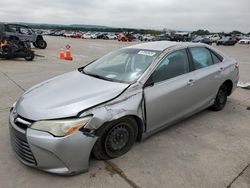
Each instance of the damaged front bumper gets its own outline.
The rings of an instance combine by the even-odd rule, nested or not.
[[[65,175],[71,175],[81,173],[87,171],[89,166],[89,159],[91,151],[97,139],[97,137],[83,134],[85,133],[78,131],[71,135],[63,137],[55,137],[50,134],[46,132],[31,129],[20,124],[20,122],[16,123],[13,113],[11,111],[10,118],[10,129],[11,141],[13,148],[21,162],[27,165],[47,172]]]

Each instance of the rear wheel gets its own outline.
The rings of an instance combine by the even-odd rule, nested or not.
[[[137,137],[138,129],[136,121],[132,118],[129,117],[125,117],[105,125],[103,125],[99,131],[100,136],[96,143],[95,144],[92,151],[95,158],[101,160],[105,160],[115,158],[120,156],[128,152],[132,147],[135,142]]]
[[[220,88],[218,92],[214,103],[212,107],[210,108],[215,111],[219,111],[223,109],[225,107],[227,100],[227,87],[223,84]]]
[[[47,46],[47,45],[46,41],[45,41],[41,39],[36,42],[37,47],[41,49],[45,49]]]

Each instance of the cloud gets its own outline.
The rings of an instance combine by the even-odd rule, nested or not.
[[[70,24],[98,24],[117,27],[129,27],[144,28],[161,29],[165,28],[183,30],[207,29],[211,31],[223,31],[240,30],[244,32],[250,32],[250,0],[244,0],[178,0],[134,0],[132,1],[118,0],[54,0],[0,0],[0,20],[8,22],[24,22],[47,23]]]

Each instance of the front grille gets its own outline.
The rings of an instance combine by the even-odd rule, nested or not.
[[[36,162],[31,150],[30,149],[29,144],[27,143],[28,142],[19,138],[14,134],[12,134],[12,144],[15,151],[20,158],[26,162],[31,165],[36,165]]]
[[[26,165],[30,165],[32,166],[36,165],[36,161],[34,157],[27,141],[26,134],[26,130],[32,123],[23,118],[19,116],[17,116],[17,117],[12,120],[14,121],[10,121],[10,131],[11,141],[13,148],[16,153],[20,158],[24,162],[28,164]],[[19,130],[17,129],[18,127],[19,129]]]

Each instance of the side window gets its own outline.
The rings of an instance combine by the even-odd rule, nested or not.
[[[212,51],[211,53],[214,64],[220,63],[221,61]]]
[[[185,49],[181,50],[179,50],[172,53],[163,59],[152,75],[152,78],[155,83],[170,79],[189,72],[189,62],[187,54]]]
[[[207,67],[213,64],[212,56],[211,55],[209,50],[203,47],[192,47],[194,48],[190,48],[190,51],[193,58],[195,68],[197,69],[201,69],[202,68]]]

